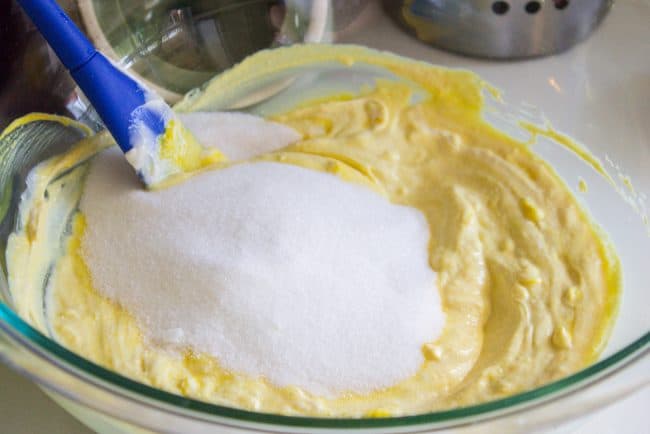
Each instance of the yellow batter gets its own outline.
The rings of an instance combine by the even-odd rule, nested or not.
[[[421,348],[426,360],[416,375],[392,387],[365,395],[351,393],[335,398],[318,397],[296,387],[280,388],[261,380],[223,370],[215,359],[199,354],[166,352],[145,342],[131,314],[94,291],[80,248],[85,223],[82,214],[73,214],[71,232],[59,251],[53,247],[52,217],[72,212],[81,192],[64,185],[81,184],[86,166],[66,170],[111,142],[104,134],[41,166],[20,215],[23,223],[12,237],[8,248],[10,285],[19,313],[45,332],[50,332],[65,346],[99,364],[154,387],[209,402],[274,413],[328,416],[385,416],[411,414],[483,402],[532,388],[566,375],[592,363],[602,349],[612,325],[620,290],[620,269],[614,252],[553,170],[526,146],[489,126],[481,117],[485,85],[473,73],[447,70],[356,47],[293,47],[292,48],[260,53],[212,82],[203,94],[180,103],[179,110],[204,110],[210,107],[210,95],[226,95],[238,83],[252,82],[268,72],[321,59],[352,65],[360,61],[388,69],[404,80],[378,80],[376,87],[354,94],[304,101],[272,119],[297,129],[304,138],[286,149],[259,158],[330,172],[377,190],[392,202],[416,207],[424,213],[430,225],[430,266],[436,271],[447,323],[440,339]],[[41,283],[35,276],[42,274],[61,252],[49,281],[48,318],[44,318],[39,298]],[[208,169],[214,171],[229,163],[221,163]],[[30,278],[24,270],[35,270]]]

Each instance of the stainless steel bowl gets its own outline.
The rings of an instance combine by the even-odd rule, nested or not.
[[[548,55],[564,51],[587,37],[598,25],[610,9],[613,0],[406,0],[383,0],[384,8],[398,24],[424,42],[450,51],[472,56],[500,59],[513,59]]]

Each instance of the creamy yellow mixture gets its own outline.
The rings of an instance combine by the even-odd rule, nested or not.
[[[358,48],[296,47],[261,53],[212,82],[203,94],[181,103],[179,110],[204,110],[210,107],[210,95],[227,93],[238,80],[251,82],[274,69],[324,59],[347,65],[363,62],[387,69],[402,79],[377,81],[376,86],[354,93],[303,101],[272,119],[297,129],[304,138],[283,150],[258,158],[329,172],[377,190],[392,202],[415,207],[425,214],[430,226],[430,265],[436,273],[447,322],[439,340],[422,348],[426,360],[416,375],[384,390],[365,395],[352,393],[333,398],[318,397],[296,387],[279,388],[265,381],[223,370],[217,361],[203,354],[166,352],[144,341],[133,316],[95,291],[80,248],[85,226],[83,215],[73,210],[82,189],[72,189],[68,184],[81,185],[86,166],[67,170],[111,142],[104,134],[41,166],[22,210],[21,224],[11,239],[8,252],[12,293],[20,314],[76,352],[105,367],[152,386],[205,401],[267,412],[327,416],[384,416],[410,414],[479,403],[533,388],[576,371],[595,360],[603,347],[614,318],[620,290],[619,264],[614,251],[551,167],[524,145],[487,124],[482,117],[484,83],[473,73],[443,69]],[[42,282],[23,271],[34,270],[32,276],[43,275],[53,261],[55,265],[49,281],[48,318],[39,313]],[[56,215],[71,215],[70,236],[57,245],[51,222]],[[222,162],[209,168],[214,171],[229,164]]]

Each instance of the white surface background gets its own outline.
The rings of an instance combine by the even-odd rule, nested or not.
[[[0,434],[84,434],[92,432],[75,420],[45,396],[35,385],[0,364]],[[515,66],[507,63],[496,64],[462,58],[439,51],[418,43],[395,27],[381,12],[374,3],[366,9],[360,18],[347,29],[340,39],[389,50],[438,63],[469,67],[477,70],[488,79],[500,86]],[[573,434],[650,434],[650,387],[599,412],[589,416],[582,421],[583,425],[575,430]],[[553,104],[554,92],[551,88],[537,92],[539,99],[534,103],[542,108]],[[515,99],[529,97],[530,88],[510,82],[509,95]],[[572,56],[570,52],[543,61],[560,66]],[[614,26],[622,17],[614,12],[605,20],[604,27]],[[559,122],[557,126],[562,130],[569,126]],[[631,19],[630,24],[634,23],[634,17],[626,17],[625,20]],[[601,30],[600,39],[604,36]],[[636,25],[648,25],[642,23]]]

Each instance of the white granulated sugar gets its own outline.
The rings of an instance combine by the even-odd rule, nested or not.
[[[300,134],[291,128],[284,125],[268,121],[260,117],[240,112],[195,112],[195,113],[178,114],[179,119],[187,129],[191,131],[200,143],[206,146],[215,146],[227,157],[232,160],[240,160],[247,159],[282,148],[301,138]]]
[[[294,385],[327,397],[347,391],[366,392],[390,386],[416,373],[423,362],[421,344],[435,340],[445,323],[433,272],[428,264],[428,227],[423,214],[412,208],[395,205],[363,186],[345,182],[335,176],[290,165],[263,162],[243,164],[198,175],[175,187],[153,192],[144,191],[120,152],[114,149],[101,153],[92,165],[80,207],[88,220],[82,247],[96,289],[121,304],[135,316],[148,340],[169,349],[189,348],[215,356],[226,370],[264,378],[279,386]]]

